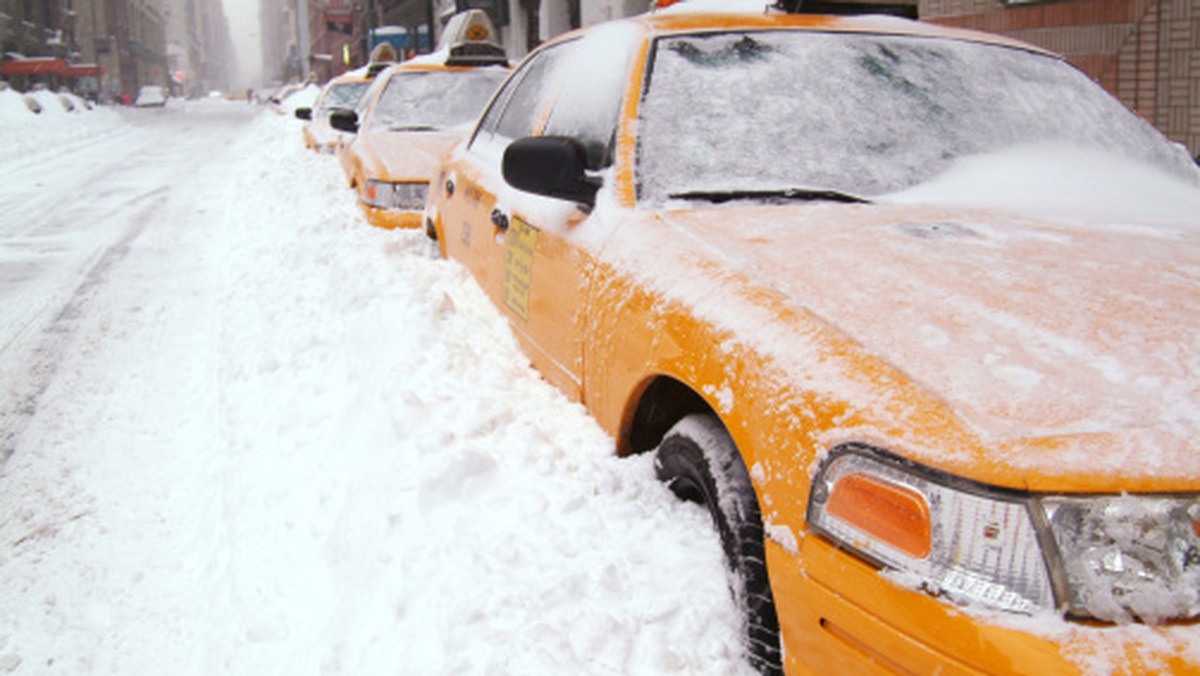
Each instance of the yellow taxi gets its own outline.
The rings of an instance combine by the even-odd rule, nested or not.
[[[656,474],[680,497],[708,507],[726,553],[734,596],[746,616],[746,658],[763,674],[1086,674],[1200,673],[1200,223],[1200,173],[1185,154],[1059,57],[1008,39],[886,16],[813,16],[770,11],[705,12],[686,1],[663,11],[567,34],[530,53],[496,94],[471,134],[444,157],[424,215],[443,255],[464,264],[506,317],[532,364],[614,435],[617,454],[655,453]]]
[[[348,72],[330,80],[323,89],[312,107],[300,107],[295,110],[295,117],[306,121],[302,128],[305,147],[319,152],[332,153],[339,147],[344,134],[332,128],[329,123],[329,116],[338,111],[353,110],[373,79],[372,64]]]
[[[333,128],[356,135],[342,145],[339,154],[351,187],[355,189],[369,224],[385,228],[420,228],[430,180],[438,166],[438,157],[462,138],[510,69],[502,48],[495,41],[493,27],[483,10],[472,10],[454,17],[446,28],[447,42],[439,51],[400,63],[382,72],[366,93],[358,111],[338,111],[329,118]]]

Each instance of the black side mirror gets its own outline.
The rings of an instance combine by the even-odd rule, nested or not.
[[[359,126],[358,117],[356,111],[343,110],[331,113],[329,120],[332,127],[337,130],[350,133],[357,133]]]
[[[579,141],[568,137],[528,137],[513,142],[506,148],[502,163],[503,178],[513,187],[531,193],[593,205],[599,186],[597,181],[586,175],[587,156],[586,149]]]
[[[312,109],[308,107],[297,107],[294,112],[296,118],[303,120],[312,120]]]

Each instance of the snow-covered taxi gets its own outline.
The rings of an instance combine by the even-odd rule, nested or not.
[[[746,615],[748,658],[760,671],[797,673],[1200,673],[1200,178],[1189,157],[1059,57],[1010,40],[885,16],[806,16],[776,12],[698,13],[685,2],[664,11],[570,33],[531,52],[499,90],[470,136],[446,155],[426,208],[427,227],[445,255],[465,264],[504,314],[533,364],[614,434],[619,454],[655,452],[657,473],[678,496],[707,505],[724,545],[736,598]]]
[[[360,110],[335,112],[329,120],[335,129],[355,134],[338,151],[348,179],[370,224],[386,228],[420,228],[430,180],[438,166],[439,156],[461,139],[510,70],[502,48],[496,42],[494,29],[483,10],[470,10],[452,18],[444,34],[448,36],[442,47],[433,53],[404,61],[382,72],[364,96]]]
[[[301,129],[306,147],[320,152],[333,153],[339,146],[345,133],[333,129],[329,122],[329,116],[338,111],[354,110],[373,79],[372,69],[375,65],[370,64],[343,74],[330,80],[323,89],[312,107],[298,107],[295,111],[295,117],[306,121]]]

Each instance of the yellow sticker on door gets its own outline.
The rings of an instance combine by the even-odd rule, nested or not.
[[[502,298],[505,305],[523,320],[528,320],[530,290],[533,262],[539,234],[538,230],[522,219],[514,216],[505,237],[505,261]]]

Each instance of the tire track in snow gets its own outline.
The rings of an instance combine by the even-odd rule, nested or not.
[[[36,414],[42,397],[54,381],[62,357],[69,346],[79,324],[96,292],[106,281],[110,272],[128,253],[132,244],[141,234],[152,219],[153,214],[161,209],[169,195],[169,187],[164,186],[136,198],[132,204],[143,203],[130,218],[131,226],[119,240],[107,248],[87,273],[60,310],[41,332],[41,338],[32,354],[31,365],[11,402],[0,407],[0,474],[17,448],[24,430]]]

